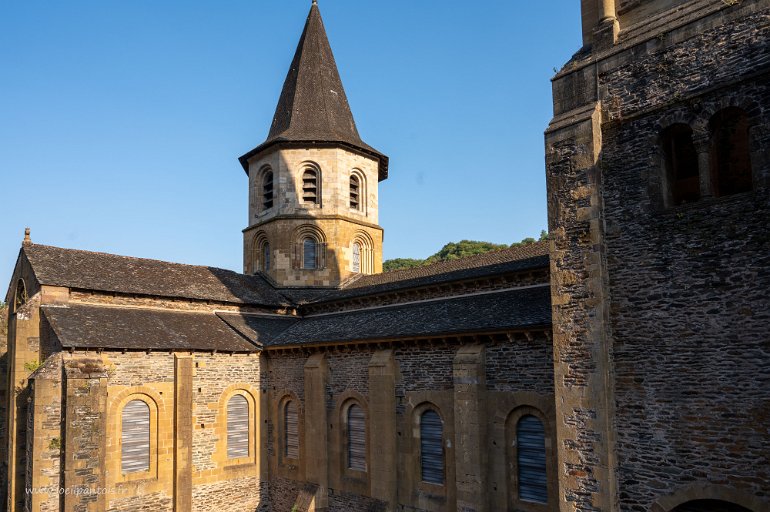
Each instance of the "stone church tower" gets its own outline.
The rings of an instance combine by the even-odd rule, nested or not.
[[[325,31],[318,6],[313,3],[282,90],[267,140],[238,159],[249,177],[249,221],[244,233],[244,272],[250,274],[259,272],[280,287],[335,287],[360,274],[381,273],[383,229],[378,225],[378,182],[387,178],[388,158],[362,141],[357,130]]]

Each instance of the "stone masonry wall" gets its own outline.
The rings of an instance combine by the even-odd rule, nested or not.
[[[559,430],[561,510],[669,510],[679,502],[701,498],[724,499],[757,511],[767,509],[770,438],[766,429],[770,398],[767,371],[770,273],[768,187],[770,172],[770,120],[768,86],[770,6],[765,0],[733,2],[688,2],[688,16],[655,19],[655,36],[643,41],[644,27],[635,28],[608,53],[582,51],[554,80],[555,117],[546,135],[552,279],[557,426]],[[660,142],[661,130],[676,122],[691,126],[704,182],[709,176],[709,121],[712,115],[729,105],[743,109],[749,117],[753,191],[669,208],[662,195],[666,178]]]
[[[619,474],[622,509],[648,509],[660,496],[680,491],[696,483],[717,487],[730,487],[753,497],[770,501],[770,436],[766,428],[770,419],[770,334],[770,269],[770,214],[767,185],[770,139],[770,83],[767,76],[770,59],[770,10],[766,9],[703,33],[607,72],[602,79],[613,122],[604,126],[602,156],[610,292],[613,302],[611,321],[615,357]],[[663,165],[655,157],[660,130],[672,121],[688,122],[696,134],[706,131],[709,116],[728,105],[743,107],[750,116],[755,191],[661,210],[657,189],[648,186]]]

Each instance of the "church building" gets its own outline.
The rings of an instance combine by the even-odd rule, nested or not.
[[[382,273],[383,228],[378,224],[378,184],[389,176],[389,158],[360,138],[317,5],[313,2],[265,141],[238,159],[248,178],[248,221],[243,232],[243,272],[34,244],[26,232],[5,300],[9,304],[7,343],[0,341],[0,497],[8,511],[127,512],[151,511],[202,512],[441,512],[766,512],[770,510],[770,23],[770,0],[582,0],[583,46],[553,79],[554,117],[544,133],[550,240],[412,269]]]

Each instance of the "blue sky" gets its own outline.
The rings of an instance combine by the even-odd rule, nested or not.
[[[70,0],[66,2],[5,1],[0,18],[0,188],[0,283],[8,283],[26,225],[37,243],[241,270],[241,232],[247,221],[247,180],[236,158],[264,140],[311,2],[307,0],[253,1]],[[319,0],[319,6],[362,139],[391,157],[389,180],[380,183],[380,222],[385,230],[384,258],[430,256],[446,242],[471,239],[508,243],[539,234],[546,226],[543,132],[551,116],[550,76],[580,47],[579,1],[557,0],[550,2],[429,0]]]

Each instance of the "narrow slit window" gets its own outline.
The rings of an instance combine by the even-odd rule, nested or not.
[[[662,135],[663,152],[665,156],[666,170],[670,200],[675,205],[694,202],[700,200],[700,189],[699,170],[697,153],[692,138],[692,129],[686,124],[678,123],[667,128]]]
[[[123,473],[131,473],[149,471],[150,467],[150,409],[148,404],[141,400],[131,400],[124,407],[122,411],[121,446],[121,468]]]
[[[227,402],[227,454],[229,459],[243,458],[249,456],[249,407],[248,401],[243,395],[235,395]]]
[[[360,198],[361,190],[360,181],[359,177],[355,175],[351,175],[350,180],[350,208],[357,210],[361,210],[360,205],[361,205]]]
[[[545,435],[543,423],[537,417],[530,415],[525,415],[518,421],[516,434],[517,442],[517,458],[519,489],[519,498],[526,501],[541,503],[547,503],[547,481]]]
[[[749,134],[749,127],[748,118],[745,112],[739,108],[731,107],[718,112],[711,120],[711,164],[714,195],[718,197],[751,191],[752,187],[752,173],[750,159]]]
[[[298,414],[297,407],[294,401],[293,400],[286,402],[284,409],[284,456],[291,459],[299,459],[299,442],[298,419]]]
[[[273,171],[268,171],[264,173],[262,183],[262,192],[263,210],[267,210],[272,208],[274,203],[274,192]]]
[[[361,254],[362,250],[361,246],[358,242],[354,242],[352,250],[352,271],[356,273],[361,273]]]
[[[266,272],[270,270],[270,246],[269,242],[265,241],[262,246],[262,270]]]
[[[359,406],[354,404],[349,407],[347,413],[347,436],[348,468],[357,471],[366,471],[367,467],[366,460],[366,422],[364,410]]]
[[[313,169],[307,169],[303,174],[303,184],[302,188],[303,194],[303,202],[306,203],[319,204],[318,172]]]
[[[420,456],[421,480],[428,483],[444,485],[444,462],[443,439],[443,424],[438,412],[431,410],[427,410],[421,415],[420,422]]]
[[[317,255],[318,249],[318,242],[314,239],[309,237],[304,239],[302,244],[303,256],[303,269],[316,269],[318,261]]]

